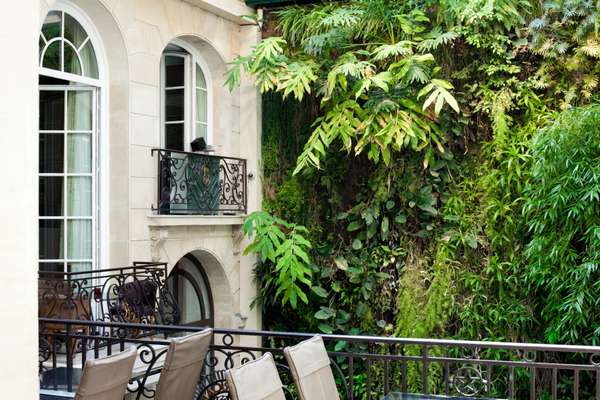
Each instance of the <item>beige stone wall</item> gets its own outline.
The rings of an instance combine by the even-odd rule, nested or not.
[[[250,328],[260,327],[259,311],[248,309],[255,294],[250,272],[255,259],[240,255],[241,239],[239,229],[242,219],[228,217],[224,219],[183,217],[174,221],[172,217],[155,217],[150,208],[157,203],[157,160],[151,156],[151,149],[160,147],[160,57],[166,45],[174,39],[182,40],[196,51],[207,63],[212,83],[213,145],[217,155],[247,158],[249,172],[258,178],[260,150],[260,99],[252,83],[247,78],[239,89],[231,93],[224,87],[224,75],[228,62],[241,52],[247,51],[260,38],[257,27],[240,26],[245,22],[238,16],[253,12],[238,0],[71,0],[94,24],[104,45],[104,56],[109,75],[108,100],[108,166],[100,173],[107,174],[108,198],[101,207],[107,218],[106,232],[100,234],[108,238],[102,266],[113,266],[152,259],[168,262],[171,268],[186,253],[193,252],[204,265],[215,297],[216,326],[241,327],[236,314],[248,318],[246,326]],[[250,212],[260,206],[260,181],[255,178],[248,182]],[[53,0],[41,0],[42,17],[55,5]]]
[[[8,17],[0,26],[0,38],[5,54],[0,80],[2,88],[0,99],[0,145],[5,154],[0,159],[0,167],[3,173],[0,201],[0,218],[3,234],[0,240],[0,253],[2,260],[2,278],[0,282],[0,339],[2,344],[0,371],[0,384],[2,388],[2,398],[33,399],[38,398],[37,361],[37,213],[37,157],[38,153],[37,124],[38,95],[37,90],[37,67],[38,9],[37,0],[22,0],[5,5],[4,12]]]

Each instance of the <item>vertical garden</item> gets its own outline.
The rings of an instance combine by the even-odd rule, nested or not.
[[[599,18],[595,1],[455,0],[358,0],[282,8],[270,13],[264,23],[269,33],[252,53],[234,59],[227,80],[234,88],[243,71],[252,75],[263,94],[263,158],[264,212],[250,215],[244,228],[253,241],[246,251],[260,255],[255,273],[261,291],[257,300],[265,309],[265,328],[303,331],[559,343],[600,344],[600,282],[597,277],[600,248],[600,107],[597,103],[600,63]]]

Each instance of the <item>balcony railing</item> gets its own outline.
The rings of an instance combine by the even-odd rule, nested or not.
[[[394,397],[400,399],[433,399],[437,395],[455,399],[600,399],[600,347],[424,339],[338,335],[323,335],[330,357],[335,378],[341,398],[352,400],[380,400],[383,396],[393,392],[412,394]],[[167,337],[200,330],[200,327],[180,326],[153,326],[138,324],[46,319],[40,318],[40,381],[46,395],[54,390],[75,391],[85,359],[102,357],[134,346],[138,347],[139,359],[128,388],[134,399],[154,398],[153,384],[160,372],[166,351]],[[229,398],[223,371],[253,359],[268,351],[274,354],[283,383],[292,389],[288,393],[288,399],[294,399],[292,382],[282,349],[311,336],[303,333],[258,331],[229,329],[215,329],[214,342],[205,362],[206,368],[198,383],[196,400],[225,400]],[[140,331],[162,332],[159,336],[139,336]],[[49,332],[48,326],[63,326]],[[243,346],[239,343],[257,343]]]
[[[153,149],[152,154],[158,155],[158,197],[155,211],[164,215],[233,215],[247,213],[247,177],[246,160],[242,159],[161,149]]]
[[[79,320],[90,320],[110,322],[131,322],[147,324],[177,325],[180,321],[180,312],[175,300],[166,284],[167,272],[167,263],[136,262],[131,266],[106,269],[95,269],[88,271],[66,272],[40,271],[38,281],[38,300],[40,317]]]

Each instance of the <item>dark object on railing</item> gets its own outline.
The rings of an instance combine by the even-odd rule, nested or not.
[[[600,399],[600,346],[573,346],[524,343],[469,341],[338,335],[322,335],[327,347],[337,386],[342,399],[355,400],[375,400],[393,392],[424,394],[426,399],[434,395],[442,395],[457,399],[507,398],[512,399]],[[140,324],[93,322],[86,322],[90,335],[73,330],[83,322],[40,318],[40,326],[63,324],[62,333],[47,334],[41,329],[40,342],[40,369],[42,380],[52,387],[45,374],[57,367],[60,354],[47,345],[51,338],[63,340],[67,345],[74,340],[83,343],[82,362],[88,357],[97,358],[112,351],[121,351],[131,345],[136,345],[145,371],[134,376],[128,389],[137,400],[143,397],[153,398],[154,392],[147,383],[150,376],[160,373],[162,358],[169,342],[162,339],[163,335],[201,331],[204,327],[178,326],[152,326],[152,330],[163,333],[160,338],[134,338],[128,333],[148,327]],[[304,333],[256,331],[233,329],[214,329],[215,341],[205,361],[205,371],[197,387],[196,400],[229,400],[222,370],[236,367],[269,351],[274,355],[283,383],[290,384],[291,380],[282,349],[312,336]],[[73,386],[76,374],[71,363],[71,373],[64,374]],[[412,395],[400,398],[417,399],[422,397]],[[255,345],[240,345],[246,343],[255,342]]]
[[[129,267],[73,272],[40,271],[39,287],[38,292],[40,317],[80,320],[90,320],[172,325],[180,323],[180,313],[175,300],[166,285],[167,267],[166,263],[136,263]]]
[[[153,149],[152,154],[158,154],[158,205],[155,209],[159,214],[176,215],[231,215],[247,212],[247,181],[246,160],[235,158],[160,149]]]
[[[136,280],[123,284],[118,290],[119,302],[121,306],[121,310],[126,315],[129,322],[139,322],[144,319],[151,320],[156,316],[155,311],[157,296],[158,284],[148,279]]]
[[[203,137],[199,137],[195,139],[190,143],[191,150],[194,152],[199,152],[206,151],[207,149],[207,144],[204,138]]]

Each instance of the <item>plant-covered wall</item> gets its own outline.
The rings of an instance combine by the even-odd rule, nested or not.
[[[600,255],[600,107],[596,105],[600,53],[597,8],[593,1],[455,0],[358,0],[288,8],[275,12],[276,32],[258,45],[253,53],[235,59],[228,81],[235,86],[242,68],[252,74],[263,92],[264,213],[252,216],[244,228],[255,241],[249,250],[262,255],[256,271],[266,328],[273,329],[475,339],[599,344],[600,322],[598,267]]]

